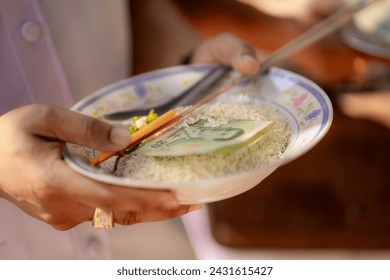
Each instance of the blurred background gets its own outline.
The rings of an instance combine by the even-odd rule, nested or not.
[[[280,67],[296,72],[312,80],[325,90],[334,105],[334,119],[332,127],[326,136],[316,147],[300,158],[280,168],[258,186],[239,196],[219,202],[209,204],[204,210],[167,222],[135,226],[131,229],[119,228],[111,233],[116,235],[117,258],[187,259],[200,258],[289,258],[306,259],[311,258],[340,259],[390,259],[390,127],[376,115],[378,105],[382,110],[390,112],[389,94],[390,90],[390,18],[389,1],[385,0],[381,9],[374,10],[322,41],[296,54]],[[231,32],[249,42],[263,53],[269,53],[286,43],[330,13],[339,5],[341,1],[289,0],[272,1],[262,0],[173,0],[174,4],[202,38],[207,38],[222,32]],[[375,97],[378,92],[386,99],[372,102],[365,98],[357,107],[341,101],[346,92],[360,97],[362,91]],[[160,66],[136,56],[135,74],[155,69]],[[143,236],[146,241],[142,241],[136,236]],[[358,112],[363,107],[364,114]]]

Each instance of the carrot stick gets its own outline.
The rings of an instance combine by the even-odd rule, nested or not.
[[[125,149],[119,151],[111,152],[103,152],[91,159],[91,162],[93,166],[97,166],[98,165],[104,161],[115,155],[123,155],[125,151],[147,134],[151,132],[155,129],[168,123],[177,116],[175,111],[173,110],[169,110],[169,111],[165,113],[147,125],[139,129],[138,131],[131,135],[131,139],[128,145]]]

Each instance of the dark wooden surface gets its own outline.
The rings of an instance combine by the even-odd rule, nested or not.
[[[211,204],[209,210],[212,231],[216,241],[227,246],[246,248],[339,248],[384,249],[390,248],[390,130],[372,121],[352,119],[342,114],[337,105],[337,97],[345,91],[376,90],[389,89],[390,76],[389,61],[364,54],[354,50],[345,45],[339,33],[337,33],[297,54],[286,64],[290,69],[311,79],[325,89],[333,102],[335,112],[333,124],[328,134],[316,147],[300,158],[279,169],[253,189],[239,196],[223,201]],[[308,28],[294,21],[273,18],[234,1],[178,1],[184,12],[201,35],[206,38],[220,32],[228,31],[237,34],[257,47],[270,52]]]

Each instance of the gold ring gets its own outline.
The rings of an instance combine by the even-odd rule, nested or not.
[[[92,223],[93,227],[99,229],[112,229],[114,226],[114,221],[113,212],[110,210],[107,211],[100,208],[96,208],[94,212]]]

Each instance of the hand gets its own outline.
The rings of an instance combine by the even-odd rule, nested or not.
[[[236,36],[229,33],[223,33],[205,41],[198,46],[194,51],[191,62],[196,63],[212,63],[216,62],[232,66],[237,71],[244,75],[255,75],[260,69],[260,64],[255,50],[248,44]]]
[[[390,92],[381,92],[352,93],[342,95],[339,99],[338,102],[342,111],[347,115],[354,118],[364,118],[373,120],[378,122],[390,129]]]
[[[45,222],[59,230],[67,230],[83,222],[91,220],[96,207],[113,210],[115,223],[127,225],[141,222],[162,220],[179,216],[201,207],[179,205],[173,194],[167,191],[144,190],[140,189],[115,186],[95,181],[81,175],[69,168],[62,158],[62,149],[66,141],[106,151],[114,151],[124,148],[130,139],[128,133],[98,120],[59,107],[43,105],[30,105],[12,111],[0,117],[0,196],[10,201],[30,215]]]
[[[265,13],[275,17],[282,18],[292,19],[297,21],[303,24],[309,25],[314,23],[318,21],[323,17],[328,15],[338,8],[342,2],[341,0],[329,0],[325,1],[315,0],[280,0],[276,1],[270,0],[239,0],[239,1],[249,5]]]

